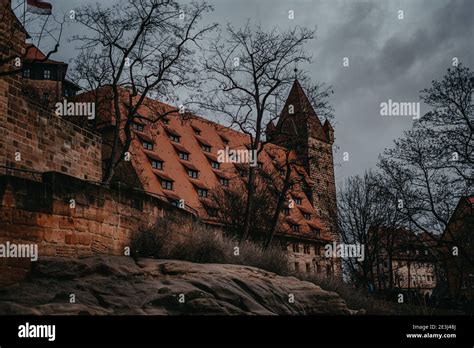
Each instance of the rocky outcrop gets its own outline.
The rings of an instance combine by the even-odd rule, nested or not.
[[[174,260],[134,259],[126,257],[101,255],[80,259],[54,258],[43,258],[35,264],[28,279],[16,285],[0,290],[0,314],[82,314],[101,315],[116,314],[159,315],[272,315],[351,314],[356,313],[348,309],[344,302],[336,293],[323,290],[314,284],[291,277],[284,277],[252,267],[223,264],[198,264]]]

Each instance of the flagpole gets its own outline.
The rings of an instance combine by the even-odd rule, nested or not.
[[[24,6],[23,21],[23,27],[25,27],[26,17],[26,1],[28,0],[24,0]]]

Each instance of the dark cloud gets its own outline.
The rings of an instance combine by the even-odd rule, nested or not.
[[[306,48],[313,54],[314,62],[305,68],[314,80],[331,84],[335,91],[332,100],[336,113],[336,142],[339,149],[336,155],[336,174],[339,181],[350,175],[361,173],[365,169],[375,166],[379,153],[392,144],[393,140],[413,125],[410,118],[382,118],[379,113],[380,103],[389,99],[404,101],[417,101],[420,90],[429,86],[432,80],[441,78],[455,57],[474,69],[473,47],[474,29],[474,0],[412,0],[390,1],[306,0],[208,0],[216,10],[205,21],[240,26],[249,19],[268,28],[278,26],[283,29],[296,25],[317,27],[317,39]],[[74,47],[66,40],[82,29],[74,24],[65,29],[62,50],[56,57],[67,61],[74,56]],[[96,2],[92,0],[71,1],[53,1],[56,13],[64,13],[82,4]],[[346,68],[342,66],[342,57],[350,57],[350,66]],[[350,154],[350,162],[342,162],[342,154],[347,150]],[[295,10],[295,20],[288,20],[288,10]],[[100,0],[103,6],[118,2],[111,0]],[[403,21],[396,18],[400,9],[404,14]]]

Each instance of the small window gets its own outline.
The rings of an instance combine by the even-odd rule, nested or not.
[[[290,215],[290,211],[289,208],[285,208],[284,207],[283,212],[285,216],[289,216]]]
[[[165,118],[162,119],[163,124],[168,125],[169,123],[169,119],[165,117]]]
[[[296,224],[293,224],[291,228],[292,228],[292,231],[297,232],[301,231],[300,230],[300,226]]]
[[[173,206],[177,207],[180,207],[180,203],[179,200],[174,199],[170,202]]]
[[[212,217],[217,217],[218,215],[218,209],[214,208],[208,208],[207,211],[209,216]]]
[[[138,131],[143,132],[144,130],[144,126],[142,124],[136,123],[132,123],[133,130],[134,129]]]
[[[145,141],[143,141],[142,146],[143,144],[143,148],[149,150],[153,150],[153,144],[149,142]]]
[[[206,189],[198,188],[198,190],[197,191],[199,196],[202,197],[207,197],[208,195],[208,190]]]
[[[300,271],[299,262],[295,262],[295,271],[298,272]]]
[[[43,72],[43,78],[45,79],[49,79],[47,80],[51,79],[51,70],[47,69],[46,68]]]
[[[302,202],[301,198],[295,198],[294,200],[297,205],[301,205],[302,203]]]
[[[313,233],[318,237],[320,237],[320,231],[321,233],[320,229],[316,228],[312,228],[312,233]]]
[[[304,253],[306,254],[310,254],[310,245],[308,244],[304,244]]]
[[[49,93],[43,93],[43,102],[47,103],[48,102],[49,102],[50,97]]]
[[[201,135],[201,130],[197,129],[198,128],[193,128],[195,134],[197,135]]]
[[[204,143],[201,147],[203,151],[207,152],[211,152],[211,146],[207,145],[204,145]]]
[[[152,167],[152,168],[156,169],[163,170],[163,161],[153,160],[151,161]]]
[[[319,246],[315,246],[315,255],[320,256],[321,254],[321,247]]]
[[[164,178],[161,182],[162,188],[165,189],[169,190],[173,190],[173,182],[169,180],[164,180]]]
[[[229,141],[227,139],[223,139],[224,146],[225,145],[229,145]]]
[[[222,178],[221,176],[220,181],[221,185],[228,187],[229,185],[229,179],[225,178]]]
[[[261,170],[263,169],[263,163],[262,162],[258,162],[257,165],[258,169]]]
[[[279,169],[278,171],[281,176],[285,176],[286,173],[284,169]]]
[[[180,159],[185,160],[189,160],[189,154],[185,152],[178,152],[178,155]]]
[[[215,161],[211,161],[211,164],[212,168],[216,169],[220,169],[220,163]]]
[[[180,137],[176,135],[172,134],[169,134],[169,139],[174,142],[179,143],[180,141]]]
[[[299,243],[293,243],[292,247],[293,251],[293,252],[298,253],[299,253]]]
[[[31,74],[31,70],[29,69],[25,69],[23,72],[23,77],[26,78],[30,78]]]
[[[304,218],[307,220],[311,220],[311,214],[307,213],[304,213]]]
[[[197,179],[198,177],[198,171],[190,169],[188,171],[188,176],[192,178]]]

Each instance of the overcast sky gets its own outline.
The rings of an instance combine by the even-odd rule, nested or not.
[[[390,99],[401,102],[417,102],[420,89],[428,87],[433,79],[441,79],[454,58],[474,69],[474,1],[466,0],[353,1],[345,0],[216,0],[210,2],[216,10],[204,20],[225,25],[229,22],[238,27],[249,19],[265,27],[279,26],[283,29],[297,25],[310,27],[317,26],[317,38],[306,47],[313,56],[313,63],[306,67],[313,81],[325,82],[333,86],[335,92],[331,99],[337,123],[335,127],[336,144],[339,148],[335,156],[337,183],[348,176],[362,173],[366,169],[376,166],[377,156],[407,129],[411,127],[413,120],[409,117],[380,117],[380,103]],[[61,50],[53,59],[70,61],[74,54],[73,46],[66,41],[77,31],[77,25],[64,28]],[[54,13],[64,13],[74,7],[95,1],[81,0],[52,0]],[[343,57],[349,57],[349,67],[343,67]],[[343,161],[342,156],[345,151],[349,152],[349,161]],[[290,10],[294,11],[294,19],[290,20],[288,14]],[[101,0],[101,4],[114,3],[114,0]],[[399,10],[403,11],[403,20],[398,19]],[[420,112],[427,112],[422,104]]]

